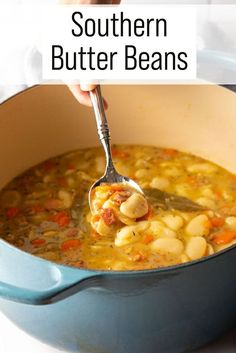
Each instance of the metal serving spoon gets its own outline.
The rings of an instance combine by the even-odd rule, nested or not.
[[[150,202],[158,207],[165,209],[174,209],[189,212],[194,212],[207,209],[192,201],[187,198],[165,192],[155,189],[145,189],[145,192],[141,189],[139,185],[131,179],[125,176],[120,175],[116,170],[113,163],[111,150],[110,145],[110,135],[109,128],[105,112],[101,91],[100,84],[94,90],[90,92],[90,95],[94,111],[97,127],[98,135],[105,152],[106,160],[106,166],[104,175],[94,183],[91,187],[89,191],[89,203],[92,214],[93,212],[92,201],[93,191],[96,187],[104,183],[108,184],[119,183],[124,183],[131,188],[136,191],[140,193],[145,195]]]
[[[108,184],[119,183],[123,183],[139,193],[143,194],[143,192],[139,185],[131,179],[125,176],[120,175],[116,170],[113,163],[111,150],[110,143],[110,133],[108,124],[105,112],[101,90],[100,84],[95,89],[90,92],[90,95],[94,111],[97,126],[97,130],[99,138],[104,149],[106,158],[106,163],[105,172],[103,176],[94,183],[91,187],[89,191],[89,203],[91,211],[93,214],[92,203],[92,198],[93,190],[100,185],[104,183]]]

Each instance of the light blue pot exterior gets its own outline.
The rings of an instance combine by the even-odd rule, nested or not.
[[[19,327],[40,340],[58,348],[73,352],[91,353],[172,353],[189,352],[195,348],[214,339],[220,334],[236,324],[236,286],[233,281],[236,264],[235,248],[231,249],[201,261],[181,266],[152,271],[117,273],[86,271],[53,264],[22,252],[1,241],[0,246],[0,277],[6,279],[8,283],[14,283],[14,287],[1,283],[0,292],[1,297],[0,304],[1,311]],[[19,261],[21,265],[13,270],[11,266]]]

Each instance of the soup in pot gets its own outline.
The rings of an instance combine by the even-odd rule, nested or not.
[[[205,257],[236,243],[236,176],[218,166],[195,156],[175,150],[139,145],[120,145],[112,148],[115,165],[118,171],[136,181],[143,189],[158,190],[186,197],[202,206],[200,210],[192,211],[176,209],[152,202],[152,198],[146,197],[120,184],[102,185],[95,189],[93,197],[93,206],[96,211],[91,214],[88,203],[88,191],[93,182],[103,174],[105,166],[103,151],[99,148],[81,149],[46,161],[30,169],[10,182],[0,193],[0,236],[8,242],[36,256],[62,264],[83,268],[111,270],[143,270],[179,264]]]

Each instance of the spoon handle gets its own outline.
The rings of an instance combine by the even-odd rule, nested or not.
[[[107,163],[106,169],[114,169],[112,159],[112,157],[110,145],[110,133],[108,124],[105,112],[100,84],[94,90],[90,91],[90,95],[94,111],[97,128],[98,135],[101,142],[105,151],[106,157],[106,165]]]

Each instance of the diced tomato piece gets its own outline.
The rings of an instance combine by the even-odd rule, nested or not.
[[[39,238],[35,238],[37,239],[33,239],[31,242],[31,243],[34,247],[38,247],[42,246],[45,242],[45,239]]]
[[[70,218],[68,214],[64,211],[63,211],[56,213],[57,214],[51,216],[50,219],[52,221],[56,223],[61,227],[63,227],[67,226],[70,222]]]
[[[110,226],[116,223],[117,221],[116,216],[112,208],[105,208],[101,210],[101,216],[103,220],[106,225]]]
[[[71,239],[64,241],[61,245],[61,250],[63,251],[67,251],[73,249],[77,249],[81,247],[81,241],[78,239]]]
[[[7,218],[11,219],[15,217],[20,213],[20,209],[17,207],[11,207],[6,210],[6,214]]]

